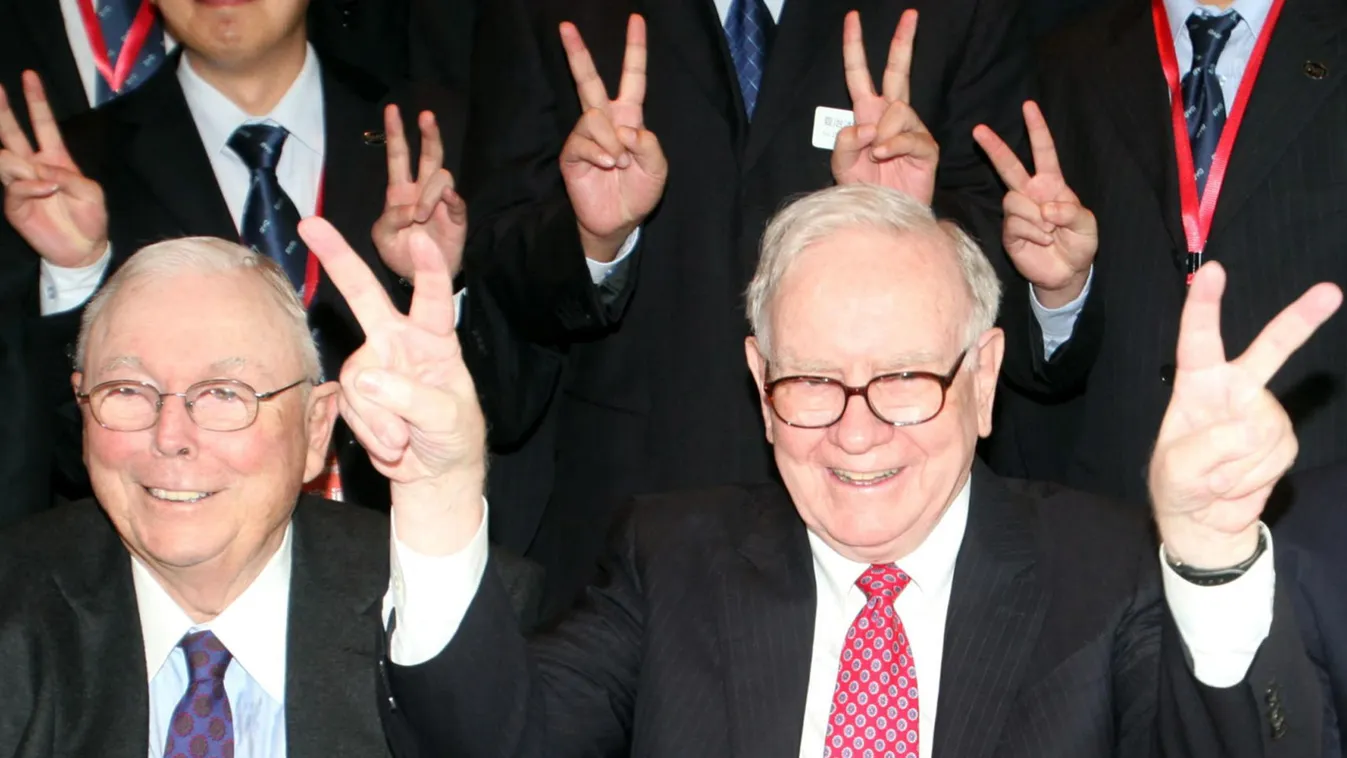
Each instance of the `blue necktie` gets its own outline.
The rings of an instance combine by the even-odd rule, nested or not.
[[[165,758],[188,756],[203,758],[233,758],[235,741],[232,711],[225,687],[224,678],[232,657],[230,653],[212,632],[204,631],[184,636],[180,643],[188,664],[189,682],[188,687],[170,718],[170,726],[165,743]]]
[[[120,95],[128,93],[148,80],[165,58],[166,50],[162,26],[156,11],[154,23],[137,56],[137,61],[127,76],[120,92],[113,92],[110,85],[101,74],[96,75],[95,107],[102,105]],[[133,22],[142,4],[142,0],[101,0],[98,4],[97,13],[109,58],[109,64],[115,69],[120,53]]]
[[[238,128],[227,143],[251,170],[251,185],[247,196],[242,226],[242,240],[244,245],[277,261],[285,271],[302,299],[308,251],[297,230],[301,215],[280,185],[276,170],[288,133],[283,127],[266,124],[247,124]]]
[[[755,108],[766,59],[766,31],[772,23],[771,17],[762,0],[733,0],[724,25],[730,53],[734,63],[747,116],[751,121]]]
[[[1226,118],[1226,109],[1216,68],[1218,59],[1240,19],[1238,14],[1232,11],[1218,16],[1209,16],[1194,12],[1186,21],[1193,48],[1192,67],[1182,82],[1186,122],[1193,157],[1198,196],[1202,196],[1213,158]]]

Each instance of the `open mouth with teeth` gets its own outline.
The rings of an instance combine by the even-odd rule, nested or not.
[[[875,472],[861,472],[847,471],[832,468],[828,471],[838,480],[850,485],[866,487],[875,486],[889,480],[898,474],[901,469],[892,469]]]
[[[189,504],[199,502],[208,498],[215,494],[214,492],[169,490],[157,488],[145,487],[146,492],[155,499],[168,502]]]

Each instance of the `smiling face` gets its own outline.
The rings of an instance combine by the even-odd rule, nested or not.
[[[303,47],[306,40],[305,16],[309,0],[155,0],[168,31],[189,51],[213,67],[230,70],[248,70],[283,48]]]
[[[827,377],[861,387],[877,376],[907,370],[947,374],[966,347],[969,351],[937,416],[921,424],[897,428],[876,418],[862,397],[851,398],[840,421],[824,429],[803,429],[787,425],[773,412],[764,393],[761,405],[778,467],[805,525],[841,554],[859,562],[884,563],[902,558],[925,538],[968,478],[978,437],[990,432],[993,395],[1003,344],[999,330],[986,331],[970,346],[964,342],[973,304],[949,240],[942,235],[902,235],[857,228],[831,235],[800,253],[781,280],[769,310],[772,355],[763,357],[753,337],[747,343],[748,360],[760,390],[765,381],[795,374]]]
[[[313,388],[305,384],[260,403],[255,423],[241,430],[228,432],[203,431],[190,419],[182,398],[165,397],[157,425],[141,432],[108,431],[94,420],[87,404],[83,406],[85,459],[96,496],[130,550],[153,568],[172,572],[201,568],[232,575],[267,559],[278,546],[303,482],[321,472],[334,418],[334,384]],[[293,342],[276,336],[295,333],[288,316],[256,272],[241,269],[226,272],[147,275],[128,281],[117,291],[90,329],[85,363],[88,375],[74,374],[77,390],[116,380],[146,381],[162,392],[181,392],[196,382],[224,377],[241,381],[265,393],[305,377],[304,364]]]

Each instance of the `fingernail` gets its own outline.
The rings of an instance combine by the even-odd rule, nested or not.
[[[356,378],[356,385],[359,390],[376,396],[382,392],[383,386],[380,373],[373,370],[367,370],[360,373]]]
[[[628,153],[624,153],[617,159],[617,166],[620,168],[627,168],[630,164],[630,156]]]
[[[873,149],[873,155],[877,158],[883,159],[888,158],[890,152],[888,148],[884,146],[880,146]]]
[[[600,158],[600,165],[605,168],[613,168],[616,164],[612,156],[604,154]]]

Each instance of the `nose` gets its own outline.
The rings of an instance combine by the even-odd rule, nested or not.
[[[194,457],[198,448],[198,434],[200,430],[190,416],[182,397],[165,397],[156,426],[153,428],[156,451],[161,455],[169,457],[181,456]]]
[[[835,444],[849,454],[862,454],[891,439],[895,431],[894,427],[875,416],[865,399],[859,395],[848,398],[843,415],[832,428]]]

